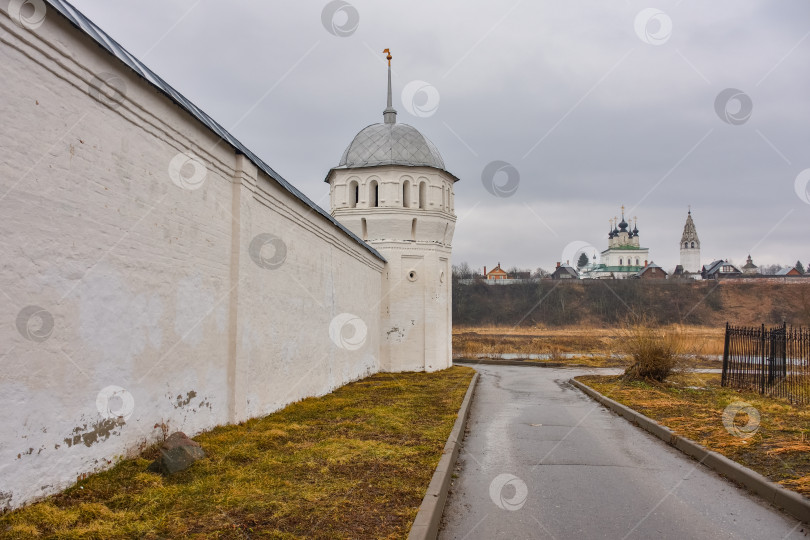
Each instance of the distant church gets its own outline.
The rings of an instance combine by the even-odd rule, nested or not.
[[[608,248],[600,253],[600,262],[595,261],[586,267],[580,276],[587,279],[624,279],[634,277],[649,263],[649,249],[640,245],[639,232],[637,225],[637,218],[634,222],[633,229],[629,229],[630,225],[625,219],[624,212],[624,207],[622,207],[621,222],[618,217],[610,220],[610,229],[608,235]]]

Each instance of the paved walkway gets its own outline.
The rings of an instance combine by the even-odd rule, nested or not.
[[[477,365],[481,376],[473,403],[467,434],[459,457],[460,475],[455,481],[445,509],[440,539],[546,538],[569,539],[646,539],[657,538],[690,539],[753,538],[762,539],[805,538],[805,527],[672,448],[599,405],[567,383],[568,379],[589,370]]]

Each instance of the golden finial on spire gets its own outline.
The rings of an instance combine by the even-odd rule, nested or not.
[[[396,124],[396,111],[393,107],[392,95],[391,72],[391,61],[392,57],[390,53],[390,49],[386,48],[383,52],[387,54],[388,65],[387,74],[388,83],[387,98],[387,106],[383,113],[385,124]]]
[[[623,204],[621,207],[622,216],[624,217],[625,206]]]

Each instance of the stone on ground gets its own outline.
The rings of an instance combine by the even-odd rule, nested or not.
[[[184,470],[191,466],[194,462],[205,457],[205,454],[199,443],[191,439],[182,432],[175,432],[168,437],[160,447],[160,456],[146,469],[152,472],[157,472],[168,475]]]

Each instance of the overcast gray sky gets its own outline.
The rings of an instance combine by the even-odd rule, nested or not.
[[[701,239],[703,264],[719,257],[742,263],[749,251],[757,264],[810,262],[810,199],[807,188],[810,170],[810,3],[805,0],[696,2],[478,0],[397,2],[376,0],[327,1],[73,0],[74,5],[320,205],[328,207],[328,187],[322,180],[360,129],[383,118],[386,78],[383,48],[392,49],[397,120],[414,126],[437,145],[449,170],[462,180],[455,185],[457,221],[453,259],[480,266],[552,267],[575,240],[606,249],[608,221],[625,204],[628,217],[637,216],[642,245],[650,248],[651,259],[668,270],[678,263],[678,245],[689,204]],[[495,176],[493,194],[485,188],[481,173],[493,161],[507,162],[520,176],[513,194],[506,173]]]

